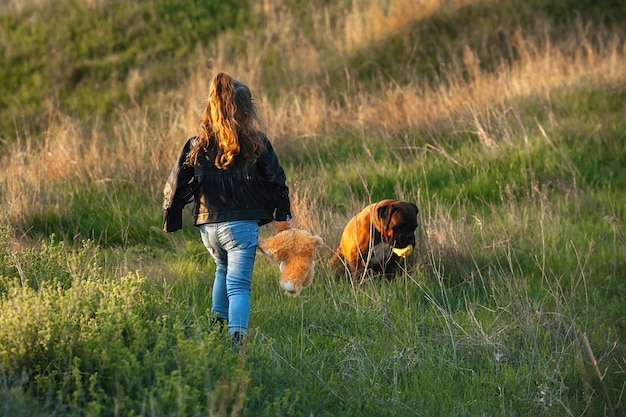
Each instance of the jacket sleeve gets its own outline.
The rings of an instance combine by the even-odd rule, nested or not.
[[[284,170],[279,161],[269,140],[264,136],[266,151],[262,157],[257,161],[258,167],[258,172],[271,196],[270,203],[272,207],[270,207],[274,213],[274,220],[279,221],[285,221],[292,218],[290,204],[289,193],[289,189],[286,184],[286,176]]]
[[[182,213],[185,206],[194,200],[195,182],[194,170],[193,167],[186,165],[185,162],[193,140],[193,138],[187,141],[177,160],[173,166],[167,179],[163,191],[163,202],[162,206],[163,214],[163,220],[162,227],[165,232],[171,232],[176,231],[182,228]]]

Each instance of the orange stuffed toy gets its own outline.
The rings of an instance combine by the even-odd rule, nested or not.
[[[302,290],[310,285],[313,279],[315,262],[314,259],[316,248],[323,244],[323,239],[317,235],[313,235],[306,231],[299,229],[290,228],[289,226],[277,223],[277,234],[262,241],[259,246],[262,251],[273,259],[281,261],[280,266],[281,275],[280,278],[280,284],[287,294],[294,297],[298,296]]]

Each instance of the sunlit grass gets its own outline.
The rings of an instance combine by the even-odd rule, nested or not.
[[[7,145],[1,161],[0,190],[4,202],[0,214],[0,399],[6,416],[23,409],[34,415],[187,415],[452,415],[617,415],[624,407],[625,361],[623,304],[626,248],[625,149],[624,89],[626,52],[619,32],[607,27],[577,26],[552,37],[547,17],[544,32],[523,26],[502,36],[515,59],[484,63],[486,50],[474,46],[477,35],[466,32],[467,40],[446,38],[438,80],[422,79],[406,67],[405,82],[354,81],[360,70],[347,64],[360,53],[376,58],[378,45],[410,31],[423,20],[442,33],[441,26],[482,14],[482,2],[424,2],[424,8],[410,15],[405,1],[390,2],[387,18],[370,25],[380,6],[375,2],[341,3],[306,10],[311,20],[299,20],[303,10],[266,2],[258,10],[266,25],[263,33],[225,33],[205,48],[206,57],[176,91],[162,90],[150,105],[121,108],[114,127],[82,122],[51,106],[47,131],[39,139],[24,133]],[[228,339],[211,327],[210,307],[214,265],[186,211],[183,231],[168,235],[160,231],[162,186],[170,166],[186,138],[194,133],[205,98],[207,80],[217,68],[228,70],[250,83],[263,115],[264,127],[275,144],[288,176],[296,226],[320,234],[326,242],[318,253],[314,283],[297,298],[287,297],[278,284],[279,265],[259,253],[253,278],[251,332],[241,356],[233,355]],[[420,208],[417,248],[392,281],[369,280],[357,286],[326,262],[338,243],[344,223],[367,203],[388,197],[414,201]],[[337,58],[344,66],[342,82],[326,74],[336,75]],[[263,237],[275,232],[270,225],[262,230]],[[293,37],[279,34],[294,29]]]

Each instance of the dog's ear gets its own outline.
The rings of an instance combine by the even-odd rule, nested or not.
[[[380,206],[377,211],[381,224],[385,229],[389,228],[389,224],[391,219],[392,210],[393,206],[388,204],[383,204],[385,205]]]

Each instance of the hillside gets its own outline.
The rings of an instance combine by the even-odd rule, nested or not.
[[[228,2],[10,0],[0,4],[0,200],[0,415],[146,415],[277,416],[446,415],[621,416],[626,408],[626,320],[623,306],[626,293],[626,150],[626,3],[614,0],[401,0]],[[296,226],[321,234],[326,243],[318,255],[314,284],[298,299],[287,298],[277,285],[278,266],[260,255],[253,282],[252,330],[242,356],[230,351],[227,339],[210,325],[211,286],[215,268],[186,210],[183,231],[167,235],[160,230],[162,184],[184,141],[196,131],[211,76],[221,69],[250,84],[266,130],[287,172]],[[327,262],[348,219],[367,203],[385,198],[403,198],[420,206],[417,248],[394,280],[369,280],[357,286]]]

